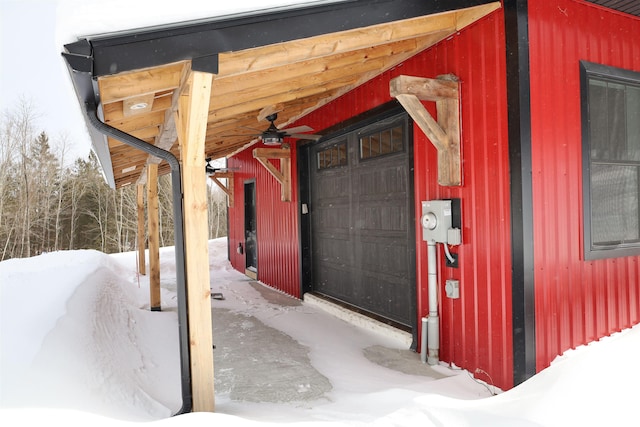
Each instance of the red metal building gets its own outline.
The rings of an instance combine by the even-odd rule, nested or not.
[[[419,222],[423,200],[449,199],[460,200],[461,245],[448,248],[457,255],[457,267],[450,266],[441,248],[437,258],[440,323],[440,359],[464,368],[502,388],[510,388],[544,368],[561,352],[640,323],[640,253],[638,229],[638,180],[631,177],[640,170],[640,143],[636,123],[640,121],[640,22],[638,5],[615,11],[615,2],[570,0],[504,1],[502,7],[452,36],[315,111],[300,120],[318,131],[332,142],[315,149],[313,143],[291,143],[292,201],[281,202],[279,184],[253,157],[251,147],[228,158],[228,166],[234,170],[235,205],[229,208],[230,259],[233,266],[266,284],[299,298],[325,285],[314,283],[314,265],[320,264],[310,246],[325,245],[313,236],[325,223],[313,217],[317,205],[326,201],[310,194],[329,184],[318,173],[318,156],[341,145],[340,138],[361,137],[373,126],[403,112],[389,92],[390,80],[401,75],[431,78],[452,73],[459,81],[462,181],[460,186],[438,185],[437,152],[420,128],[408,118],[406,154],[411,166],[406,170],[409,213],[410,248],[409,277],[415,293],[409,307],[411,322],[398,321],[413,331],[415,348],[421,336],[420,319],[428,315],[427,245]],[[588,124],[596,122],[587,97],[611,76],[614,93],[626,92],[626,125],[623,155],[609,161],[587,154],[596,147]],[[607,233],[597,214],[602,193],[594,172],[607,167],[626,171],[616,182],[628,189],[617,199],[627,217],[636,215],[630,226]],[[348,180],[377,180],[363,171],[382,171],[381,167],[363,162],[362,148]],[[359,221],[377,221],[362,196],[347,203],[364,216],[351,219],[357,229]],[[351,305],[367,310],[367,296],[358,294],[355,304],[349,292],[337,289],[327,293],[344,296]],[[460,298],[446,298],[444,288],[446,279],[459,280]],[[247,248],[247,229],[255,231],[257,248]],[[427,109],[435,116],[435,104],[426,102]],[[366,261],[356,261],[360,272]],[[361,186],[360,193],[369,191],[369,185]],[[365,246],[364,237],[354,237]]]
[[[532,162],[535,278],[536,358],[537,369],[542,369],[563,351],[631,326],[640,321],[640,269],[638,256],[607,256],[603,260],[585,255],[584,201],[583,132],[581,101],[586,88],[581,87],[581,61],[617,69],[640,72],[640,24],[638,18],[590,3],[564,0],[552,2],[530,2],[529,15]],[[633,138],[637,157],[639,135],[628,128],[630,142]],[[640,117],[638,109],[626,119],[637,121]],[[640,7],[635,3],[636,16]]]

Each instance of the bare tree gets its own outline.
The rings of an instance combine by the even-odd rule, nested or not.
[[[111,246],[119,252],[132,250],[136,246],[137,223],[137,195],[135,186],[127,186],[113,192],[115,204],[114,207],[114,214],[111,221],[116,231],[110,234],[111,242]]]
[[[0,122],[0,260],[17,257],[28,257],[44,251],[53,250],[86,248],[97,249],[107,253],[132,250],[135,246],[137,230],[137,199],[134,185],[117,190],[108,188],[95,153],[91,152],[87,159],[79,158],[69,165],[67,139],[63,137],[58,140],[51,141],[45,132],[35,133],[36,115],[31,103],[22,101],[14,111],[3,113]],[[159,197],[160,241],[162,246],[174,245],[173,195],[170,175],[160,176],[158,184]],[[208,186],[209,216],[209,235],[214,238],[226,234],[226,195],[217,186]]]
[[[35,138],[34,125],[36,117],[34,108],[29,101],[22,99],[15,111],[9,112],[4,115],[3,128],[3,138],[2,145],[6,145],[8,151],[3,160],[9,162],[4,172],[10,175],[4,177],[3,182],[10,186],[10,197],[13,204],[11,217],[9,219],[11,225],[5,233],[8,241],[4,244],[3,259],[9,250],[12,256],[31,256],[30,230],[31,208],[31,167],[29,155],[31,145]],[[3,199],[6,203],[6,195],[3,188]],[[3,204],[3,212],[7,205]],[[16,185],[19,181],[20,185]]]
[[[13,225],[12,216],[7,214],[9,210],[14,211],[11,208],[12,202],[15,198],[15,182],[13,181],[16,148],[18,144],[18,140],[14,136],[14,118],[8,114],[3,114],[0,129],[0,236],[3,240],[2,248],[3,247],[1,260],[7,259],[7,251],[11,241],[14,229]]]
[[[68,234],[68,249],[74,249],[76,244],[77,233],[76,233],[80,210],[80,203],[86,192],[87,182],[80,178],[84,161],[78,159],[71,171],[70,178],[65,183],[66,191],[65,191],[67,203],[69,207],[68,215],[69,219]]]
[[[169,175],[164,175],[159,177],[158,182],[159,212],[159,223],[160,245],[164,247],[174,245],[174,228],[173,205],[173,200],[171,176]]]
[[[30,227],[28,231],[32,245],[31,249],[32,253],[39,253],[53,249],[52,235],[54,226],[54,211],[57,201],[57,194],[60,189],[59,177],[60,173],[60,164],[58,159],[51,149],[48,136],[42,131],[31,144],[29,152],[29,163],[31,167],[29,171],[31,201],[30,205],[31,209]]]
[[[55,212],[55,222],[54,226],[55,234],[53,248],[55,250],[60,250],[62,220],[63,218],[63,208],[67,207],[62,203],[65,199],[66,177],[69,177],[69,169],[65,167],[65,163],[67,152],[67,138],[63,136],[59,143],[57,153],[61,167],[60,166],[57,180],[58,184],[57,195],[57,202]]]
[[[209,233],[210,238],[218,238],[227,234],[227,222],[226,218],[227,208],[227,195],[215,184],[208,183],[207,187],[208,191],[207,200],[208,201]]]

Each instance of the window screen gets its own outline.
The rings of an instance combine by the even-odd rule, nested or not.
[[[582,95],[583,165],[584,235],[585,259],[605,258],[640,254],[640,80],[640,73],[590,63],[581,62]]]

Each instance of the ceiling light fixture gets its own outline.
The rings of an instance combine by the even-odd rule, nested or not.
[[[131,110],[139,110],[144,109],[148,107],[148,103],[144,102],[141,102],[133,104],[129,107],[130,109]]]
[[[282,144],[283,140],[283,138],[278,135],[267,135],[269,136],[264,136],[263,135],[262,140],[265,145],[278,145]]]

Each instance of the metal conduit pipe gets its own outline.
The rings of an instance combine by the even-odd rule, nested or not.
[[[428,327],[427,340],[428,338],[428,352],[427,363],[430,365],[436,365],[439,361],[439,325],[438,306],[437,283],[437,265],[436,250],[437,244],[434,240],[430,240],[427,245],[428,269],[428,287],[429,309],[429,313],[427,321]]]
[[[193,403],[191,388],[191,377],[188,321],[187,292],[185,270],[185,246],[183,225],[184,221],[183,208],[183,197],[180,165],[176,157],[170,152],[162,149],[130,135],[101,121],[97,114],[97,106],[91,102],[85,102],[85,113],[89,122],[98,132],[116,139],[126,144],[166,161],[171,166],[174,224],[174,234],[176,273],[178,300],[178,312],[181,370],[182,406],[175,415],[191,412]]]

